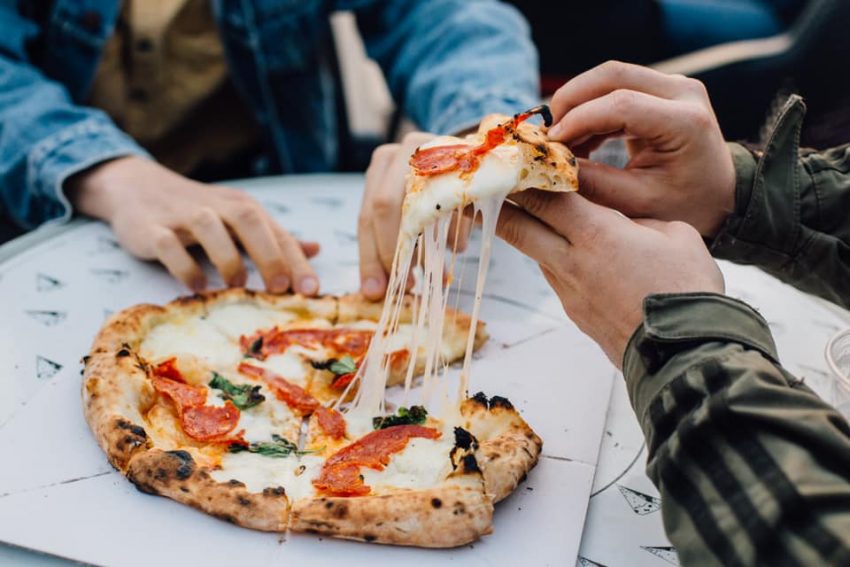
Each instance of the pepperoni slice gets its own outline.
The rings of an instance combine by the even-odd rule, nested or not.
[[[323,468],[322,472],[320,477],[312,481],[314,486],[321,492],[331,496],[340,496],[347,497],[368,495],[371,491],[370,487],[366,485],[360,473],[359,466],[355,464],[342,464],[336,466]]]
[[[313,413],[320,404],[316,399],[300,386],[293,384],[270,370],[242,362],[238,368],[239,372],[263,380],[272,390],[277,398],[283,401],[293,410],[303,415],[307,415]]]
[[[186,382],[176,365],[176,358],[173,357],[157,365],[154,369],[154,374],[179,382],[184,383]]]
[[[472,146],[460,144],[437,146],[417,150],[411,157],[409,164],[416,170],[416,174],[422,176],[435,176],[455,171],[459,171],[461,175],[470,173],[476,170],[480,164],[481,158],[489,151],[505,142],[510,132],[516,129],[519,124],[538,112],[537,108],[532,111],[515,115],[512,119],[489,130],[486,134],[484,142],[477,146]]]
[[[400,425],[374,431],[342,449],[333,455],[326,461],[318,478],[312,481],[317,490],[332,496],[361,496],[369,493],[371,489],[365,485],[359,474],[359,466],[381,471],[388,463],[392,454],[402,451],[407,445],[410,439],[415,438],[437,439],[442,435],[437,429],[416,425]]]
[[[408,349],[402,349],[397,351],[392,352],[389,356],[389,365],[392,370],[398,371],[403,369],[407,367],[410,356],[410,353]]]
[[[224,406],[208,406],[204,405],[185,408],[181,416],[181,424],[185,433],[194,439],[201,441],[217,441],[235,429],[240,419],[240,413],[238,409],[231,401],[227,400]],[[229,438],[226,442],[232,442]]]
[[[342,415],[337,411],[331,408],[326,408],[325,406],[319,405],[315,411],[315,414],[319,424],[324,433],[334,439],[340,439],[345,437],[346,433],[346,423]]]
[[[353,372],[341,375],[334,378],[331,383],[331,388],[338,390],[343,390],[352,382],[356,375],[356,372]]]
[[[478,165],[478,160],[472,152],[473,146],[461,144],[438,146],[417,150],[411,158],[409,163],[416,171],[417,175],[428,176],[434,176],[457,170],[464,172],[474,171]]]
[[[175,364],[174,358],[157,366],[151,382],[157,392],[171,399],[176,408],[183,431],[190,437],[198,441],[232,443],[240,444],[245,442],[240,436],[224,437],[236,428],[240,418],[240,411],[230,400],[226,401],[224,406],[205,406],[208,392],[205,388],[185,383]]]
[[[207,390],[204,388],[190,385],[173,379],[155,375],[152,379],[152,383],[157,392],[164,394],[172,400],[177,407],[179,414],[182,414],[185,408],[204,405],[207,397]]]
[[[365,354],[374,334],[372,330],[338,328],[332,329],[291,329],[283,330],[276,328],[264,331],[260,331],[250,336],[242,336],[239,341],[244,354],[263,360],[270,355],[283,353],[291,346],[298,345],[315,350],[325,347],[333,351],[338,355],[349,355],[356,358]]]

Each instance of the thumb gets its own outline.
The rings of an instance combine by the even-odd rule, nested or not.
[[[639,176],[635,171],[621,169],[585,159],[579,159],[579,193],[589,200],[601,205],[617,210],[629,217],[647,216],[646,204],[652,190]]]

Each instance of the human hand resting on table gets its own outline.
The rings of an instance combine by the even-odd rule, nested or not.
[[[187,250],[187,246],[199,244],[229,286],[245,285],[246,271],[236,243],[241,244],[257,266],[269,292],[284,292],[291,288],[306,295],[316,295],[320,283],[306,259],[318,254],[318,243],[298,241],[278,225],[253,198],[240,190],[192,181],[152,161],[136,157],[126,157],[105,162],[76,175],[69,181],[68,192],[73,204],[80,212],[104,220],[110,224],[120,244],[133,255],[146,260],[158,260],[181,282],[196,291],[206,288],[206,279],[200,266]]]
[[[405,194],[405,180],[409,167],[409,159],[418,147],[434,138],[433,134],[413,132],[405,136],[402,142],[382,145],[375,150],[366,173],[365,188],[358,221],[358,236],[360,263],[361,291],[370,300],[378,300],[384,297],[393,260],[400,228],[403,201]],[[472,221],[465,217],[460,218],[461,226],[457,229],[455,216],[449,228],[449,246],[455,246],[454,238],[457,234],[457,250],[465,250]]]
[[[549,132],[550,138],[567,143],[576,154],[584,157],[610,137],[626,137],[630,161],[623,170],[580,159],[579,184],[581,193],[593,201],[616,209],[629,216],[683,221],[692,225],[705,237],[714,237],[734,208],[735,190],[735,174],[730,153],[725,143],[704,86],[699,81],[678,75],[667,75],[644,67],[613,61],[609,61],[570,80],[555,93],[550,106],[555,123]]]
[[[554,193],[528,191],[510,196],[518,205],[504,204],[497,226],[497,235],[539,263],[544,275],[559,297],[566,312],[579,328],[599,344],[611,361],[619,368],[629,339],[643,320],[642,302],[648,295],[661,293],[709,292],[724,293],[723,277],[697,232],[686,223],[639,219],[631,220],[612,210],[593,203],[576,193]]]

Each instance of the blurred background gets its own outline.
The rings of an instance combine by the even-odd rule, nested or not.
[[[571,77],[611,58],[651,66],[666,72],[687,74],[705,82],[726,138],[758,143],[762,128],[774,107],[792,92],[804,95],[809,109],[802,140],[804,147],[824,148],[850,142],[850,0],[562,0],[506,0],[524,13],[539,51],[543,94],[549,96]],[[393,138],[414,127],[395,113],[389,96],[381,84],[380,71],[366,60],[362,46],[358,46],[354,19],[339,13],[334,24],[337,46],[346,87],[349,121],[356,139],[363,141]]]
[[[540,53],[541,91],[547,97],[573,76],[607,60],[616,59],[652,66],[665,72],[686,74],[705,82],[726,138],[758,144],[764,124],[774,109],[790,92],[805,96],[809,110],[802,135],[803,146],[823,148],[850,143],[850,0],[591,0],[506,0],[525,15]],[[342,85],[341,118],[348,126],[341,135],[343,171],[364,171],[374,147],[416,128],[394,106],[378,66],[367,58],[353,14],[342,12],[331,15],[336,70]],[[22,232],[0,213],[0,243]]]

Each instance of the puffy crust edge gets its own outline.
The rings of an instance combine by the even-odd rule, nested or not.
[[[405,490],[356,498],[324,497],[300,499],[293,502],[290,514],[290,529],[294,531],[375,543],[435,548],[456,547],[470,543],[492,532],[493,501],[485,493],[480,471],[476,470],[451,477],[441,486],[424,490]]]
[[[207,471],[197,465],[189,452],[180,450],[168,451],[153,449],[134,456],[131,460],[127,472],[128,479],[142,492],[164,496],[191,506],[227,522],[256,530],[282,532],[286,530],[289,512],[289,503],[283,487],[268,487],[261,493],[249,493],[243,483],[235,480],[224,482],[215,481]]]
[[[461,413],[466,419],[465,427],[479,440],[475,456],[482,471],[488,495],[495,504],[510,495],[537,464],[542,450],[543,441],[531,428],[507,399],[497,396],[488,399],[482,394],[478,394],[472,398],[467,399],[461,406]]]

